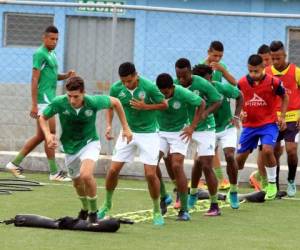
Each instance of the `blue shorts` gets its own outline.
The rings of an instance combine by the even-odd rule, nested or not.
[[[260,139],[262,145],[270,145],[274,146],[277,140],[278,135],[279,131],[278,127],[276,123],[272,123],[260,127],[254,128],[243,128],[240,138],[237,152],[239,153],[243,153],[249,150],[251,151],[252,153],[253,149],[257,148],[258,140]]]

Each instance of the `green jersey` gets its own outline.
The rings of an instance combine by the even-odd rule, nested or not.
[[[130,104],[130,102],[133,98],[139,100],[144,99],[145,104],[156,104],[160,103],[164,100],[164,96],[159,90],[155,84],[149,80],[139,76],[138,81],[138,85],[134,90],[130,90],[126,88],[124,84],[120,80],[113,84],[110,90],[110,95],[119,99],[123,107],[130,128],[133,132],[138,133],[151,133],[156,132],[158,128],[157,123],[157,110],[137,110],[133,108]]]
[[[111,108],[111,104],[109,96],[102,96],[98,95],[92,96],[88,95],[84,95],[84,103],[82,107],[78,109],[74,109],[69,102],[67,95],[65,95],[55,97],[51,103],[46,108],[43,113],[44,116],[50,118],[56,114],[60,115],[59,116],[62,132],[60,139],[63,147],[63,151],[68,154],[75,154],[91,141],[99,140],[95,124],[96,120],[96,114],[98,110],[104,109]]]
[[[58,74],[58,65],[55,52],[54,50],[50,51],[42,45],[35,52],[33,56],[33,68],[40,71],[40,77],[38,83],[38,94],[37,98],[38,104],[50,103],[56,95],[56,91]]]
[[[240,92],[238,88],[228,83],[213,82],[213,85],[222,96],[223,94],[223,99],[222,103],[220,107],[214,114],[216,125],[216,132],[221,132],[228,128],[233,127],[232,122],[231,124],[232,114],[230,104],[230,99],[236,99],[240,96]]]
[[[192,78],[192,82],[188,89],[201,97],[206,101],[206,108],[210,106],[212,103],[217,102],[222,100],[222,97],[212,85],[212,84],[203,78],[199,76],[193,75]],[[209,114],[207,118],[203,121],[200,122],[195,130],[196,131],[208,131],[215,130],[215,122],[213,114]],[[194,117],[195,111],[195,107],[189,105],[188,110],[189,120],[192,121]],[[177,78],[175,81],[176,84],[180,84],[179,80]]]
[[[222,82],[223,74],[221,71],[215,70],[214,69],[212,76],[212,81],[221,82]],[[221,61],[219,62],[221,66],[223,66],[227,71],[227,66]],[[207,64],[206,60],[203,60],[198,63],[202,64]]]
[[[202,98],[189,90],[184,88],[179,85],[175,85],[173,96],[168,100],[168,109],[160,111],[158,114],[158,119],[159,127],[160,131],[173,132],[177,132],[183,129],[188,122],[188,106],[195,107],[201,106]]]

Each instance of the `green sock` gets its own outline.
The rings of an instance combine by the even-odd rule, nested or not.
[[[210,195],[211,204],[212,203],[218,203],[218,195],[217,194],[215,195]]]
[[[160,181],[160,197],[163,198],[167,195],[167,193],[164,182],[161,178]]]
[[[188,197],[187,193],[180,193],[179,191],[179,196],[181,204],[181,209],[185,211],[188,211],[188,205],[187,203]]]
[[[22,153],[18,153],[18,154],[12,162],[12,163],[16,165],[20,165],[21,161],[22,162],[25,157]]]
[[[86,211],[87,211],[89,207],[88,206],[88,201],[86,196],[79,196],[79,198],[82,204],[82,209]]]
[[[172,182],[176,188],[177,186],[175,178],[173,181],[172,179]]]
[[[89,203],[90,212],[95,213],[93,212],[97,212],[98,208],[97,203],[97,196],[93,197],[87,197],[88,205]]]
[[[214,170],[216,176],[219,181],[222,180],[223,180],[223,172],[221,166],[217,167],[215,167]]]
[[[261,181],[262,189],[265,190],[265,189],[268,185],[268,181],[267,176],[261,176]]]
[[[238,188],[236,184],[230,184],[230,192],[237,192],[238,190]]]
[[[112,191],[107,190],[106,193],[105,201],[104,203],[104,207],[108,208],[106,209],[111,209],[112,205],[112,201],[113,191],[114,193],[113,189]]]
[[[153,199],[153,212],[156,213],[160,213],[160,208],[159,199]]]
[[[193,195],[197,194],[198,190],[198,188],[190,188],[190,194]]]
[[[55,161],[55,159],[48,159],[48,162],[50,170],[50,174],[53,175],[57,173],[58,171],[58,167]]]

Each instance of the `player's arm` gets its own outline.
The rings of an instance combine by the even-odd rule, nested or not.
[[[43,115],[42,115],[38,118],[39,120],[39,124],[43,133],[45,137],[45,140],[47,144],[50,149],[55,149],[58,145],[57,140],[54,133],[53,135],[50,131],[50,129],[47,120],[52,117],[47,117]]]
[[[300,68],[298,67],[296,67],[296,80],[298,87],[299,90],[300,88]],[[300,131],[300,116],[297,122],[297,126]]]
[[[221,105],[222,101],[222,97],[212,84],[206,81],[207,82],[206,87],[204,90],[207,98],[207,103],[208,101],[211,105],[208,107],[206,109],[202,114],[202,118],[203,120],[207,118],[207,117],[210,113],[214,113]]]
[[[57,79],[60,80],[65,80],[71,77],[72,77],[76,76],[76,72],[73,70],[69,70],[68,72],[64,73],[62,73],[58,74]]]
[[[106,115],[107,115],[107,128],[110,127],[110,131],[111,131],[113,115],[112,108],[114,109],[118,116],[122,127],[122,137],[127,139],[127,143],[129,143],[132,139],[132,134],[131,130],[128,125],[124,110],[123,109],[122,105],[118,99],[114,97],[110,97],[110,101],[112,106],[113,107],[109,109]],[[106,135],[107,138],[109,135],[108,133],[108,136]]]
[[[38,105],[37,101],[38,89],[38,83],[40,76],[40,70],[33,68],[32,72],[31,89],[32,105],[31,109],[30,116],[35,119],[38,117]]]
[[[280,129],[280,130],[284,130],[286,127],[285,117],[288,105],[289,99],[288,95],[285,91],[284,87],[282,85],[281,81],[280,81],[275,91],[276,95],[280,96],[281,100],[280,115],[278,118],[278,125]]]
[[[217,70],[222,72],[223,77],[231,84],[233,85],[237,85],[237,81],[236,80],[222,64],[215,62],[213,62],[209,65],[211,66],[213,70]]]

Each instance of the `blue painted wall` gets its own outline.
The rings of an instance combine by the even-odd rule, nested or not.
[[[180,57],[188,57],[194,65],[201,59],[205,58],[207,49],[212,40],[219,40],[224,43],[225,49],[224,61],[235,76],[239,78],[246,73],[246,62],[249,55],[256,52],[257,48],[263,43],[270,43],[273,39],[287,41],[287,27],[300,27],[300,19],[256,18],[194,15],[137,11],[128,11],[122,17],[135,18],[135,36],[134,59],[139,72],[151,79],[155,79],[156,75],[164,71],[174,74],[174,62]],[[56,50],[62,72],[65,50],[64,46],[66,15],[83,15],[73,9],[59,8],[0,5],[0,35],[1,39],[0,54],[0,83],[29,83],[31,78],[32,56],[35,48],[12,48],[3,46],[3,12],[40,13],[54,14],[56,24],[60,29],[60,41]],[[127,1],[127,4],[132,4],[169,7],[235,11],[290,13],[300,14],[300,1],[292,0],[209,0],[182,0],[138,0],[136,1]],[[88,13],[85,15],[104,15],[99,13]]]

